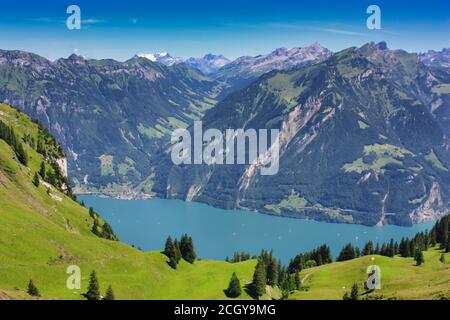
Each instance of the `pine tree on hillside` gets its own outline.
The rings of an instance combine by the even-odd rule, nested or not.
[[[231,298],[236,298],[240,296],[241,294],[241,287],[240,282],[235,272],[234,272],[230,280],[229,285],[226,291],[227,296]]]
[[[341,251],[337,259],[335,260],[340,261],[344,261],[353,259],[357,258],[357,252],[356,250],[351,243],[348,243]]]
[[[372,255],[374,251],[373,244],[373,242],[372,241],[368,241],[365,245],[362,252],[362,255],[366,256],[368,255]]]
[[[416,265],[419,266],[424,263],[424,256],[422,251],[418,249],[417,248],[415,255],[415,257]]]
[[[95,270],[94,269],[90,275],[90,278],[89,283],[88,290],[86,294],[87,299],[90,300],[100,300],[100,292],[99,283],[96,274]]]
[[[22,143],[18,142],[17,141],[17,145],[15,147],[15,151],[19,161],[24,165],[26,166],[28,163],[28,156],[24,148]]]
[[[171,257],[170,256],[174,251],[174,245],[172,241],[172,238],[169,236],[166,240],[165,244],[165,248],[164,253],[167,257]]]
[[[39,297],[40,297],[40,295],[39,291],[35,285],[34,286],[33,280],[30,280],[28,284],[27,292],[30,296]]]
[[[294,279],[295,279],[295,286],[297,290],[300,290],[301,286],[301,281],[299,271],[296,271]]]
[[[40,175],[42,179],[45,179],[46,169],[45,171],[45,166],[44,162],[41,162],[39,171],[39,175]]]
[[[110,286],[108,288],[104,297],[103,300],[115,300],[115,296],[112,288],[110,284]]]
[[[190,237],[186,234],[185,234],[181,237],[180,244],[180,249],[183,259],[192,264],[195,260],[196,259],[196,255],[192,238]]]
[[[287,300],[289,298],[290,292],[290,283],[289,274],[285,273],[284,272],[282,279],[281,287],[282,291],[282,298],[283,300]]]
[[[171,237],[169,236],[166,241],[164,253],[169,259],[169,261],[168,263],[171,268],[176,269],[178,262],[177,257],[176,248],[172,241]]]
[[[266,291],[266,268],[263,261],[260,259],[257,264],[255,268],[255,272],[254,272],[252,285],[254,294],[257,299],[259,299]]]
[[[175,259],[178,264],[179,262],[180,261],[182,257],[180,247],[180,243],[177,238],[176,240],[175,238],[174,245],[176,254],[175,257],[177,259]]]
[[[272,286],[276,285],[278,281],[278,265],[276,260],[272,257],[268,263],[267,270],[267,283]]]
[[[349,298],[351,299],[349,300],[358,300],[359,298],[359,292],[358,285],[355,283],[352,287]]]
[[[445,219],[445,221],[443,225],[443,233],[442,248],[447,250],[445,251],[448,252],[450,251],[447,251],[449,242],[450,242],[449,235],[449,223],[447,219]]]
[[[39,177],[37,173],[35,173],[33,179],[32,183],[37,187],[39,187],[40,182]]]

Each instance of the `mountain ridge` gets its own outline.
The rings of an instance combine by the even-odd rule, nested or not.
[[[203,202],[228,209],[238,208],[283,215],[329,221],[378,225],[389,223],[407,225],[437,218],[449,213],[449,140],[444,126],[447,120],[436,112],[449,106],[443,102],[437,110],[430,106],[449,97],[445,94],[436,94],[433,89],[444,84],[434,76],[432,72],[419,62],[417,56],[401,50],[389,50],[384,43],[370,43],[358,48],[350,48],[337,53],[321,63],[291,71],[275,71],[265,75],[245,88],[230,95],[203,116],[204,128],[277,128],[281,130],[280,172],[274,177],[260,176],[253,166],[222,166],[172,167],[167,176],[167,190],[164,186],[155,191],[162,196]],[[407,188],[399,187],[405,183],[411,185]]]

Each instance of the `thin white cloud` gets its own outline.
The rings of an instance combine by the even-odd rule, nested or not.
[[[333,28],[329,28],[313,27],[315,28],[310,28],[313,30],[326,32],[339,34],[353,36],[367,36],[367,34],[365,33],[351,31],[347,30]]]
[[[83,24],[96,24],[106,22],[103,20],[95,19],[89,18],[91,19],[82,19],[81,22]]]

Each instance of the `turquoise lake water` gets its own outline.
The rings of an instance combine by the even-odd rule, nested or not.
[[[378,227],[369,227],[358,225],[328,223],[280,217],[251,212],[236,210],[223,210],[199,203],[160,199],[127,201],[93,196],[80,196],[79,199],[84,201],[87,207],[92,206],[105,219],[111,224],[114,230],[121,240],[147,251],[154,250],[162,250],[167,236],[180,237],[182,233],[187,233],[192,236],[197,253],[200,258],[223,260],[227,256],[232,256],[235,251],[241,251],[257,254],[263,249],[273,250],[275,256],[285,263],[298,253],[305,252],[325,243],[330,246],[334,257],[338,254],[342,247],[349,242],[361,247],[369,240],[376,242],[387,242],[392,238],[399,240],[404,236],[409,237],[414,236],[417,232],[432,228],[434,223],[430,222],[409,227],[390,226]]]

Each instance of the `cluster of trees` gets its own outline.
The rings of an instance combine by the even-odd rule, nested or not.
[[[38,125],[38,140],[36,146],[36,151],[41,154],[44,158],[49,159],[58,159],[66,157],[65,153],[61,146],[58,142],[42,124],[36,120],[31,120]],[[24,137],[24,141],[30,142],[30,138]],[[31,141],[32,145],[35,145],[34,138]]]
[[[237,250],[237,253],[236,251],[231,259],[227,256],[225,259],[226,262],[232,263],[236,263],[246,261],[251,259],[255,259],[258,257],[254,255],[249,254],[251,253],[239,252]]]
[[[274,258],[272,251],[267,251],[263,250],[258,258],[258,260],[253,276],[253,280],[251,286],[251,292],[255,298],[259,299],[266,291],[266,285],[274,286],[276,285],[280,285],[280,280],[284,279],[286,271],[282,266],[281,263]]]
[[[358,285],[355,283],[354,283],[351,289],[350,293],[346,292],[343,297],[343,300],[359,300],[359,295],[360,297]]]
[[[445,249],[445,252],[450,252],[450,239],[449,235],[450,229],[449,231],[450,223],[450,216],[446,216],[436,223],[431,231],[431,233],[435,235],[437,244],[438,243],[440,243],[441,249]]]
[[[361,253],[358,247],[354,247],[351,243],[348,243],[342,248],[337,258],[336,257],[336,261],[342,261],[351,260],[360,257]]]
[[[266,285],[275,286],[279,286],[282,291],[284,300],[288,297],[292,289],[301,290],[303,286],[299,274],[301,270],[333,262],[330,248],[326,245],[323,245],[318,248],[311,251],[297,255],[290,262],[287,268],[274,258],[272,252],[262,251],[258,258],[249,292],[256,298],[260,298],[266,291]],[[404,257],[414,257],[417,266],[425,262],[423,252],[427,250],[428,248],[437,244],[446,252],[450,252],[449,233],[450,216],[446,216],[437,222],[430,232],[421,232],[416,234],[412,239],[404,238],[398,243],[392,239],[388,243],[378,244],[374,245],[373,241],[368,241],[361,250],[357,247],[349,243],[344,246],[337,257],[335,261],[345,261],[368,255],[381,255],[389,257],[393,257],[398,254]],[[233,273],[226,291],[227,296],[232,297],[238,297],[241,293],[241,286],[237,275]],[[358,285],[354,283],[350,292],[346,292],[343,299],[348,300],[358,300],[360,296],[359,292]],[[226,261],[233,262],[237,262],[256,258],[247,253],[236,252],[231,260],[227,258]],[[445,255],[441,254],[440,260],[443,264],[445,261]]]
[[[114,292],[111,285],[108,287],[104,297],[101,296],[100,291],[100,287],[96,272],[93,270],[90,275],[88,290],[84,296],[89,300],[115,300]],[[40,297],[41,295],[38,289],[32,280],[30,280],[27,289],[27,293],[31,296],[36,297]]]
[[[290,262],[288,268],[288,272],[292,274],[298,271],[299,272],[304,269],[322,265],[327,264],[333,262],[333,259],[331,253],[330,247],[326,245],[323,245],[318,248],[306,253],[300,254],[294,257]]]
[[[168,263],[171,268],[176,269],[179,262],[182,258],[191,264],[195,262],[197,256],[194,248],[194,244],[192,238],[186,234],[183,234],[180,239],[181,240],[175,239],[174,242],[170,236],[166,240],[164,253],[169,259]]]
[[[9,126],[0,120],[0,139],[3,139],[13,150],[16,155],[16,156],[20,163],[24,165],[28,165],[28,156],[25,150],[23,145],[20,140],[16,135],[12,127]]]
[[[95,270],[93,270],[90,275],[88,290],[85,296],[88,300],[115,300],[115,297],[114,292],[111,286],[111,285],[108,287],[104,297],[101,296],[100,291],[100,287],[98,279]]]
[[[34,149],[44,157],[49,163],[50,169],[46,169],[45,163],[42,162],[39,172],[35,173],[32,181],[35,186],[38,187],[40,183],[39,177],[70,197],[75,198],[69,180],[62,173],[55,159],[59,159],[65,156],[61,146],[50,134],[47,129],[35,121],[38,125],[38,139],[37,146],[33,136],[29,133],[25,133],[22,139],[29,147]],[[20,138],[15,133],[12,127],[9,126],[0,120],[0,139],[3,139],[14,151],[19,162],[24,165],[28,165],[28,155]]]
[[[93,220],[92,233],[101,238],[107,239],[108,240],[117,241],[119,240],[117,236],[114,232],[111,226],[110,226],[105,220],[101,226],[100,221],[100,217],[98,213],[94,211],[94,210],[91,206],[89,209],[89,214],[90,216]]]
[[[67,177],[63,175],[59,166],[55,160],[50,160],[49,164],[50,168],[47,167],[44,161],[41,163],[39,171],[35,175],[33,182],[38,187],[39,176],[45,181],[57,189],[64,193],[70,197],[75,200],[76,199],[73,192],[71,185]]]

